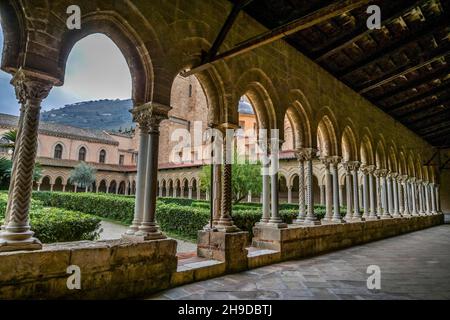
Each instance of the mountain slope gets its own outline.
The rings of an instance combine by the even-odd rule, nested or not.
[[[110,130],[128,129],[135,125],[132,121],[132,117],[129,111],[132,107],[132,100],[106,100],[91,101],[81,102],[69,105],[58,109],[54,109],[47,111],[41,113],[41,120],[47,122],[68,125],[87,129]]]

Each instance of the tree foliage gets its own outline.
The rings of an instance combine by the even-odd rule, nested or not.
[[[95,169],[84,162],[82,162],[78,165],[71,171],[69,179],[70,182],[82,188],[87,188],[91,186],[94,182],[96,177],[96,173]]]
[[[236,204],[240,202],[247,197],[249,191],[253,194],[260,194],[262,189],[261,164],[252,164],[247,161],[244,162],[232,165],[232,191],[233,203]],[[203,167],[200,175],[201,181],[201,189],[205,191],[210,189],[210,182],[211,166],[209,165]]]

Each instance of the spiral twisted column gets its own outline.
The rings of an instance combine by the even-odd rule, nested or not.
[[[20,131],[17,137],[17,143],[15,151],[10,194],[10,200],[5,217],[5,223],[0,234],[0,251],[33,250],[43,248],[38,239],[34,238],[29,223],[29,214],[36,154],[39,122],[41,103],[48,95],[53,85],[50,81],[30,76],[27,73],[20,69],[15,75],[11,83],[15,87],[17,99],[22,103]]]
[[[306,215],[305,198],[305,168],[304,164],[305,162],[305,158],[302,153],[303,152],[299,151],[295,153],[298,161],[298,165],[299,185],[299,204],[298,215],[294,223],[299,224],[303,223],[305,219]]]

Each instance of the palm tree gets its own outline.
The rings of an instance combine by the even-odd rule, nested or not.
[[[18,130],[14,129],[4,133],[1,137],[1,139],[2,141],[6,141],[8,142],[0,142],[0,148],[12,149],[12,154],[14,154],[15,145],[17,138],[17,131]]]

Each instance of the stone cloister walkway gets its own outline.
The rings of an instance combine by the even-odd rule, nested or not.
[[[358,246],[306,259],[284,262],[247,271],[178,287],[153,295],[149,299],[294,299],[450,299],[450,224],[436,227]],[[381,270],[381,290],[368,290],[366,284],[367,277],[366,270],[369,265],[378,265]]]

